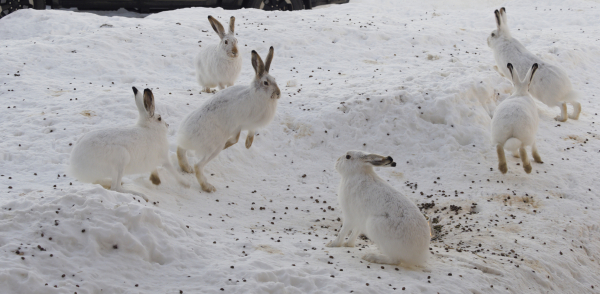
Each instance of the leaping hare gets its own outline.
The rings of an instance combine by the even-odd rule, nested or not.
[[[578,120],[581,110],[581,104],[577,102],[578,96],[577,92],[573,90],[570,80],[565,71],[558,67],[549,63],[545,62],[530,52],[516,39],[511,36],[507,23],[506,9],[503,7],[499,10],[495,10],[495,14],[497,29],[493,31],[487,40],[488,46],[492,48],[497,65],[493,68],[506,78],[511,79],[511,74],[505,66],[508,63],[513,64],[515,71],[523,77],[532,64],[538,63],[538,70],[529,89],[529,93],[534,97],[548,106],[553,107],[557,106],[561,108],[561,115],[554,118],[557,120],[563,122],[569,118]],[[574,110],[571,115],[567,115],[567,103],[573,104]]]
[[[157,186],[161,183],[156,167],[161,165],[174,175],[181,185],[189,187],[187,182],[173,167],[168,159],[167,123],[163,121],[160,115],[156,115],[154,111],[155,107],[154,97],[150,89],[145,89],[142,93],[132,86],[139,115],[138,121],[135,126],[110,128],[89,132],[79,139],[72,150],[70,158],[70,174],[80,181],[90,183],[99,183],[109,178],[111,179],[111,190],[135,194],[148,200],[146,196],[138,192],[122,189],[121,182],[123,175],[151,172],[150,180]]]
[[[493,142],[496,146],[499,162],[498,168],[503,174],[507,172],[507,167],[504,150],[505,149],[511,150],[515,157],[521,157],[524,169],[526,173],[531,173],[532,167],[527,156],[526,146],[531,146],[533,159],[539,163],[543,163],[538,153],[535,141],[535,137],[539,123],[538,111],[534,101],[529,94],[528,90],[532,82],[535,82],[534,74],[538,68],[538,64],[534,64],[527,73],[524,80],[520,80],[518,72],[513,67],[510,63],[506,65],[515,88],[513,95],[503,101],[496,109],[491,124],[492,136]]]
[[[430,237],[430,230],[427,220],[415,204],[377,175],[373,170],[373,166],[396,166],[392,158],[360,151],[349,151],[337,160],[335,167],[342,177],[338,191],[338,197],[343,215],[343,225],[336,239],[326,246],[331,247],[354,247],[356,238],[362,233],[372,240],[384,254],[367,254],[362,258],[372,263],[395,264],[404,263],[412,265],[422,264],[427,260]],[[344,238],[351,232],[348,240],[344,243]]]
[[[281,93],[274,78],[269,73],[270,64],[273,58],[274,50],[271,46],[265,64],[255,50],[252,51],[252,64],[255,70],[255,77],[249,86],[233,86],[218,92],[199,108],[191,113],[182,121],[178,134],[178,146],[177,153],[179,164],[183,171],[190,173],[195,172],[198,181],[203,191],[210,192],[216,191],[215,187],[207,182],[203,172],[204,166],[223,150],[238,142],[240,134],[243,130],[248,130],[245,146],[249,149],[252,144],[256,129],[267,125],[274,117]],[[199,160],[192,168],[188,163],[185,150],[194,150]]]
[[[231,16],[229,24],[229,32],[226,33],[221,23],[211,16],[207,16],[212,27],[217,33],[221,40],[219,44],[203,47],[196,57],[194,61],[196,69],[196,77],[198,82],[205,92],[211,92],[210,88],[218,87],[221,90],[234,84],[240,73],[242,66],[242,59],[238,51],[237,40],[234,35],[234,31],[235,17]]]

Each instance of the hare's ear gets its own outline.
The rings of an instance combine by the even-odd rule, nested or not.
[[[212,27],[219,36],[222,40],[223,39],[225,35],[225,31],[223,26],[222,26],[220,22],[213,17],[209,15],[208,18],[209,21]]]
[[[534,63],[532,67],[531,67],[527,73],[526,77],[525,78],[525,82],[528,82],[528,88],[532,80],[534,75],[538,68],[538,64],[536,63]]]
[[[252,64],[254,68],[257,79],[263,76],[265,72],[265,67],[263,62],[261,58],[255,50],[253,50],[252,53]]]
[[[232,34],[234,33],[235,21],[235,17],[233,16],[230,17],[229,28],[229,33]]]
[[[152,91],[149,89],[145,89],[144,91],[144,95],[143,100],[145,109],[149,117],[153,117],[155,108],[154,99]]]
[[[134,91],[134,96],[137,95],[138,90],[137,89],[136,87],[132,87],[133,93]]]
[[[269,72],[271,62],[273,58],[274,54],[274,49],[272,45],[269,50],[269,52],[266,58],[265,67],[265,71],[268,72]]]
[[[502,7],[500,10],[500,15],[502,20],[502,24],[506,29],[508,25],[507,19],[507,16],[505,7]]]
[[[369,154],[361,158],[364,162],[367,162],[374,166],[385,166],[389,165],[395,168],[396,164],[395,162],[394,162],[392,157],[390,156],[385,157],[377,154]]]
[[[494,12],[497,25],[498,30],[500,30],[502,26],[502,18],[500,14],[499,10],[495,10]]]

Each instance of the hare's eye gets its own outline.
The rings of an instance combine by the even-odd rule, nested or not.
[[[162,121],[162,119],[159,115],[158,120],[158,121]]]
[[[264,81],[264,85],[267,86],[268,86],[268,82],[266,81]]]
[[[227,45],[228,43],[227,39],[224,43]]]
[[[346,159],[350,159],[352,157],[350,155],[346,155]]]
[[[495,37],[495,33],[492,33],[491,36],[494,37]]]

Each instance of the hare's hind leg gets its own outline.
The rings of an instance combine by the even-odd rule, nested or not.
[[[387,256],[382,254],[366,254],[361,258],[367,261],[372,263],[383,264],[396,265],[400,263],[400,261]]]
[[[543,163],[537,149],[535,141],[534,144],[532,146],[532,155],[533,157],[535,162],[539,163]]]
[[[499,143],[496,147],[497,149],[497,151],[499,163],[498,167],[500,171],[504,174],[507,172],[507,165],[504,150],[504,144]]]
[[[253,142],[254,138],[255,132],[251,130],[249,130],[247,136],[245,144],[245,145],[248,150],[251,146]]]
[[[239,141],[239,136],[240,138],[241,129],[239,132],[238,130],[237,136],[230,138],[225,144],[224,150],[235,144]]]
[[[189,173],[193,173],[194,171],[192,168],[189,164],[187,159],[186,152],[187,150],[182,148],[178,146],[177,151],[177,156],[179,165],[183,171]]]
[[[149,178],[151,182],[155,185],[160,185],[161,183],[161,181],[158,174],[158,170],[156,168],[155,170],[151,172],[150,178]]]
[[[531,164],[528,158],[527,152],[525,146],[522,146],[519,148],[520,154],[525,172],[529,174],[531,172],[532,168]]]
[[[206,156],[203,158],[194,166],[196,177],[203,191],[208,192],[212,192],[216,191],[216,188],[212,185],[208,183],[203,170],[205,165],[213,159],[219,154],[221,150],[219,149],[218,149],[208,156]]]
[[[566,121],[568,117],[567,110],[567,104],[565,103],[563,103],[559,105],[559,106],[561,110],[561,115],[556,117],[555,116],[555,120],[562,122],[564,122]]]
[[[572,114],[568,116],[570,117],[569,118],[576,120],[578,120],[581,110],[581,104],[578,102],[574,102],[570,103],[572,104],[574,109]]]

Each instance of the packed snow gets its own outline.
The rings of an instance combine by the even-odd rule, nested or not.
[[[0,293],[512,293],[588,293],[600,288],[600,216],[599,183],[600,133],[597,129],[600,61],[600,9],[597,1],[570,0],[532,1],[441,1],[351,0],[349,4],[324,6],[313,10],[286,12],[193,8],[143,15],[128,12],[96,13],[61,10],[21,10],[0,20]],[[237,84],[249,84],[255,74],[250,62],[251,49],[266,57],[269,46],[276,48],[270,74],[277,79],[282,94],[274,121],[259,131],[250,150],[244,147],[243,141],[221,152],[205,169],[217,192],[203,193],[193,175],[181,173],[193,186],[184,189],[166,170],[159,170],[163,184],[154,187],[146,174],[125,176],[123,187],[146,194],[150,200],[76,181],[66,173],[73,144],[86,132],[103,128],[135,124],[138,115],[131,86],[153,89],[157,112],[169,125],[170,158],[176,164],[176,133],[182,119],[214,94],[201,93],[194,75],[193,59],[200,48],[219,41],[206,18],[210,14],[225,24],[231,15],[236,16],[236,35],[244,62]],[[378,174],[420,207],[432,220],[433,234],[429,260],[423,268],[371,264],[360,258],[365,254],[378,252],[375,244],[362,237],[355,248],[327,248],[342,224],[336,192],[340,177],[333,167],[336,159],[352,149],[392,156],[399,165],[375,169]],[[560,123],[553,119],[561,111],[536,101],[540,118],[537,145],[544,164],[534,163],[531,175],[524,172],[519,159],[508,156],[508,174],[501,175],[490,133],[491,117],[499,102],[509,96],[513,86],[491,68],[495,63],[485,38],[496,28],[493,11],[505,6],[512,35],[539,57],[566,70],[575,89],[581,93],[582,113],[579,119]]]

